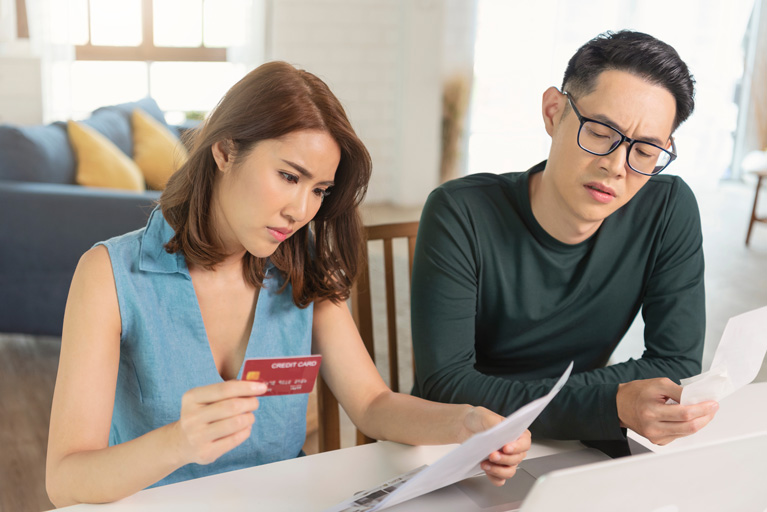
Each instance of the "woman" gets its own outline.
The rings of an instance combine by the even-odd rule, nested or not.
[[[275,396],[259,401],[265,384],[239,380],[243,358],[322,354],[322,376],[358,428],[371,437],[413,444],[457,443],[503,419],[485,408],[438,404],[391,392],[381,379],[362,344],[345,302],[359,268],[361,229],[357,208],[365,193],[371,170],[370,157],[351,127],[340,104],[321,79],[277,61],[253,70],[226,94],[197,135],[189,160],[174,174],[145,228],[96,245],[81,258],[72,282],[64,320],[60,364],[53,401],[46,476],[49,497],[56,505],[117,500],[154,484],[164,484],[298,456],[305,438],[306,395]],[[489,456],[482,469],[498,486],[511,476],[531,444],[528,433]]]

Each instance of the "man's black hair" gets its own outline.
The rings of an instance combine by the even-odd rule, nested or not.
[[[570,59],[563,78],[562,90],[572,93],[576,98],[593,92],[598,77],[603,71],[614,70],[626,71],[668,90],[676,100],[676,113],[672,132],[689,117],[694,108],[694,79],[674,48],[646,33],[624,30],[617,32],[604,32],[582,46]]]

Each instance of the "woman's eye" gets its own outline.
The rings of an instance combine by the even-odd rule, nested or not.
[[[319,197],[323,198],[323,199],[330,195],[331,192],[330,189],[315,189],[315,194]]]
[[[280,172],[280,174],[287,182],[292,183],[298,183],[299,180],[298,177],[290,173],[286,172]]]

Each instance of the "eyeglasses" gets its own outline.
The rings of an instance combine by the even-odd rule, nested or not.
[[[599,156],[607,155],[613,152],[624,142],[629,142],[626,159],[629,166],[632,170],[640,174],[652,176],[661,172],[677,157],[675,143],[671,137],[671,151],[652,143],[629,138],[614,128],[602,122],[582,116],[576,107],[569,93],[563,92],[562,94],[566,95],[571,106],[580,123],[577,139],[579,147],[589,153]]]

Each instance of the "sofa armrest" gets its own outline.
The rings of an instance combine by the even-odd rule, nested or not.
[[[72,276],[81,255],[97,242],[143,227],[159,197],[160,192],[133,193],[73,185],[12,182],[0,182],[0,299],[0,332],[52,335],[60,335],[65,305]]]

